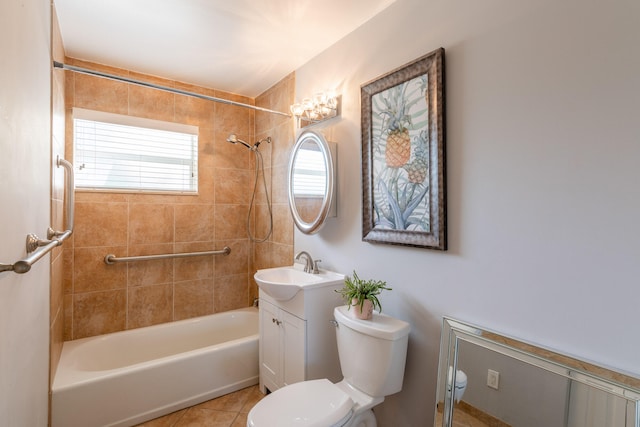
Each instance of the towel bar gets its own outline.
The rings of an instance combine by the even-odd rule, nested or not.
[[[73,165],[69,162],[63,159],[58,156],[56,160],[56,166],[65,168],[67,177],[66,194],[66,231],[57,231],[50,227],[47,229],[47,239],[40,239],[34,234],[28,234],[26,240],[26,251],[29,255],[23,259],[11,264],[0,263],[0,272],[12,271],[18,274],[23,274],[31,270],[32,265],[42,258],[55,247],[60,245],[73,233],[74,215],[74,188],[75,190]]]

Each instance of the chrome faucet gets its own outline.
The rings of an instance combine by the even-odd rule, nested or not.
[[[319,274],[318,264],[321,260],[314,261],[308,252],[302,251],[295,256],[294,260],[300,260],[300,258],[305,257],[306,261],[304,269],[304,272],[309,273],[315,274]]]

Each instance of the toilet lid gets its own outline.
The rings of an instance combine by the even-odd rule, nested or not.
[[[268,395],[252,408],[248,416],[248,426],[255,427],[270,427],[274,426],[283,427],[291,426],[300,427],[323,427],[336,425],[341,426],[349,418],[353,402],[347,394],[335,385],[326,379],[305,381],[286,386]]]

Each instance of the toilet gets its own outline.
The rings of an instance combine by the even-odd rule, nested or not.
[[[334,309],[337,344],[343,380],[335,384],[326,379],[310,380],[288,385],[268,395],[255,405],[248,414],[247,427],[285,427],[289,426],[304,427],[375,427],[377,423],[372,408],[384,401],[385,396],[399,392],[402,388],[410,324],[383,314],[374,313],[372,320],[361,320],[353,318],[346,305]]]
[[[454,397],[455,403],[459,403],[463,396],[467,386],[467,377],[466,373],[461,370],[456,370],[454,390]],[[451,391],[451,386],[453,374],[453,367],[449,367],[447,382],[447,397],[450,397]]]

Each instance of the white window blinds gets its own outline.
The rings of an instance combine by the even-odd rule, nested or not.
[[[198,127],[79,109],[74,109],[74,161],[76,169],[76,188],[149,191],[158,192],[197,192],[198,175],[197,171],[198,135]]]
[[[318,150],[308,149],[300,149],[296,155],[294,174],[295,176],[293,188],[293,192],[295,196],[304,197],[325,197],[327,181],[325,164],[325,160],[322,153]]]

